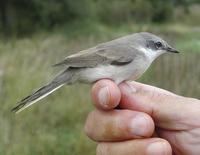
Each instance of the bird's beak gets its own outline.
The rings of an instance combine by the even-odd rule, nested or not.
[[[175,49],[176,48],[169,47],[168,46],[165,50],[168,52],[174,53],[178,53],[180,52]]]

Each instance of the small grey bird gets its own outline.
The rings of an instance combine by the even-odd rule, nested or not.
[[[130,79],[135,80],[139,78],[148,68],[155,59],[162,54],[168,52],[178,53],[178,51],[170,46],[166,41],[157,36],[147,32],[139,32],[141,33],[136,33],[108,42],[100,44],[92,48],[78,52],[77,54],[71,55],[67,57],[62,61],[53,66],[65,66],[65,70],[58,75],[48,84],[42,87],[30,95],[20,101],[17,106],[12,109],[12,111],[17,113],[28,107],[38,101],[50,94],[64,85],[73,83],[77,81],[82,82],[92,83],[98,80],[106,78],[113,80],[117,84]]]

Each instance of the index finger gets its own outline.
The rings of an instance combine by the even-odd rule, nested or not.
[[[121,93],[119,87],[112,81],[107,79],[103,79],[95,83],[93,87],[92,88],[91,94],[92,98],[93,101],[95,106],[100,109],[105,110],[109,110],[113,109],[118,106],[119,103],[121,99]]]
[[[119,85],[120,88],[122,93],[122,99],[121,97],[120,107],[124,109],[134,110],[137,111],[144,112],[148,114],[153,118],[156,125],[158,127],[170,130],[187,130],[199,127],[199,123],[200,121],[199,117],[200,113],[200,101],[196,99],[188,98],[180,96],[159,88],[143,84],[136,82],[127,82]]]

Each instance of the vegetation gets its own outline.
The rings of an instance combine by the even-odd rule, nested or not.
[[[91,47],[98,43],[103,42],[132,33],[140,31],[147,31],[152,32],[161,36],[167,40],[182,53],[178,54],[167,54],[158,59],[142,77],[139,81],[145,83],[166,89],[181,95],[193,97],[200,99],[200,75],[200,67],[199,63],[200,57],[200,30],[198,16],[199,18],[199,5],[193,5],[189,7],[189,13],[184,13],[188,5],[184,5],[178,0],[172,5],[170,3],[164,6],[159,1],[158,5],[165,7],[169,5],[169,8],[176,6],[178,8],[172,10],[172,16],[167,14],[166,18],[171,17],[159,23],[155,21],[158,15],[152,15],[146,16],[150,13],[142,9],[143,6],[150,10],[154,0],[148,2],[144,0],[128,0],[124,2],[111,0],[112,5],[106,5],[102,1],[96,0],[83,0],[82,3],[74,3],[77,1],[64,0],[60,1],[61,5],[54,0],[49,1],[29,0],[31,1],[19,0],[0,1],[0,3],[6,2],[8,6],[23,14],[17,13],[16,16],[27,15],[22,18],[17,18],[11,22],[13,27],[9,31],[12,37],[0,37],[0,101],[1,105],[0,112],[0,155],[31,155],[46,154],[51,155],[55,154],[64,155],[68,154],[75,155],[94,155],[96,144],[87,138],[83,131],[84,123],[88,113],[93,109],[90,98],[90,85],[78,84],[67,86],[57,91],[29,109],[17,115],[12,114],[10,110],[15,104],[20,99],[39,87],[51,80],[62,68],[52,68],[51,65],[59,61],[64,57],[77,51]],[[38,23],[32,17],[31,13],[35,13],[33,8],[37,4],[39,12],[37,18]],[[102,3],[100,8],[94,8],[96,3]],[[133,7],[130,15],[127,6]],[[4,23],[1,29],[6,30]],[[71,11],[70,15],[64,11]],[[135,4],[130,6],[129,1]],[[145,21],[140,21],[143,16]],[[15,32],[20,35],[15,36]],[[33,33],[28,35],[27,32]],[[30,6],[27,6],[28,1]]]
[[[75,21],[84,21],[90,20],[99,21],[108,24],[113,24],[126,23],[131,21],[143,23],[145,22],[163,23],[169,21],[176,21],[180,18],[176,16],[176,9],[178,8],[182,10],[182,15],[190,15],[190,6],[200,2],[197,0],[169,0],[165,1],[161,0],[120,0],[109,0],[109,5],[107,0],[59,0],[61,1],[53,0],[0,0],[0,30],[3,30],[5,36],[12,35],[23,36],[34,32],[41,28],[46,29],[51,29],[58,25],[65,24],[69,25]]]

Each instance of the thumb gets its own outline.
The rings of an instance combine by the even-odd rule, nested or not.
[[[195,126],[199,126],[198,122],[200,122],[200,100],[190,98],[182,97],[162,89],[147,85],[135,82],[127,82],[119,85],[121,92],[122,95],[121,100],[120,107],[132,110],[135,110],[147,113],[153,118],[156,125],[156,126],[167,129],[172,130],[181,130],[194,128]]]

